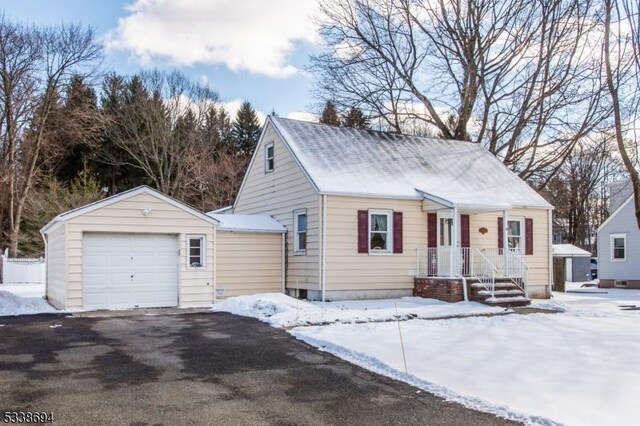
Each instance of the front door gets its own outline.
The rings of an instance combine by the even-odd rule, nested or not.
[[[438,231],[438,246],[438,276],[449,276],[451,272],[450,268],[452,259],[451,258],[452,233],[453,223],[452,213],[449,211],[445,211],[441,212],[438,212]]]

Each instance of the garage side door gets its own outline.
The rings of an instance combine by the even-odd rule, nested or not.
[[[84,309],[123,309],[141,307],[171,307],[178,305],[178,236],[170,235],[136,234],[110,234],[88,233],[83,235],[83,279]]]

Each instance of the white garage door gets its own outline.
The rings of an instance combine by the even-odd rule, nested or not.
[[[83,236],[83,292],[85,309],[120,309],[142,307],[171,307],[178,305],[178,236],[166,235],[138,234],[89,234]]]

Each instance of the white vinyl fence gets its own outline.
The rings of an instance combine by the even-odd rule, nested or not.
[[[41,284],[45,282],[45,260],[42,258],[12,258],[8,257],[8,250],[1,257],[1,282],[4,284]]]

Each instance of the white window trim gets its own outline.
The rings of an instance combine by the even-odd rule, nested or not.
[[[368,221],[367,225],[368,229],[368,238],[367,242],[369,255],[393,255],[393,210],[368,210]],[[375,214],[376,215],[387,215],[387,235],[388,237],[387,242],[388,242],[386,250],[372,250],[371,245],[371,236],[372,232],[371,227],[371,216]]]
[[[627,234],[625,233],[618,233],[614,234],[610,234],[610,260],[613,262],[625,262],[627,259],[626,255],[627,253],[627,240],[626,238]],[[614,239],[616,239],[617,238],[622,238],[624,241],[624,258],[614,258]]]
[[[307,218],[307,228],[305,231],[307,238],[307,245],[308,243],[308,217],[306,209],[299,209],[293,211],[293,219],[294,239],[293,237],[294,243],[294,255],[306,255],[307,251],[306,248],[301,250],[298,246],[298,216],[304,214]]]
[[[509,230],[508,223],[510,221],[516,221],[520,222],[520,243],[521,241],[519,252],[522,254],[524,254],[526,250],[526,221],[524,217],[514,216],[509,216],[507,219],[507,231],[505,236],[507,244],[508,245]],[[513,251],[514,249],[509,248]]]
[[[265,173],[270,173],[274,171],[275,167],[275,149],[274,142],[271,142],[265,145],[264,158],[264,167]],[[268,152],[269,148],[273,148],[273,152],[272,157],[268,157]],[[270,170],[268,165],[268,163],[269,165],[269,159],[273,159],[273,166]]]
[[[201,269],[206,268],[206,235],[202,234],[188,234],[186,240],[186,259],[187,269]],[[190,257],[190,241],[193,239],[198,239],[202,241],[201,248],[201,266],[197,267],[191,266]]]

